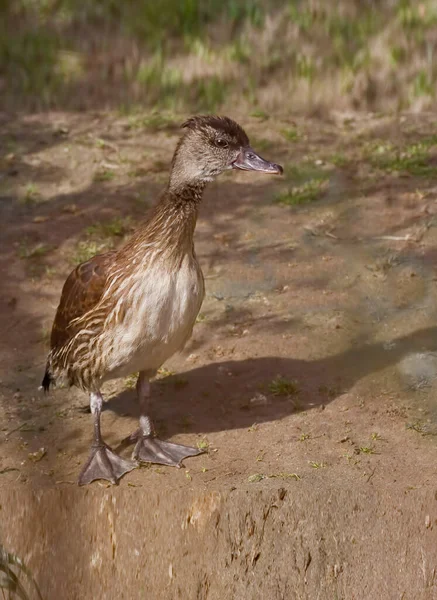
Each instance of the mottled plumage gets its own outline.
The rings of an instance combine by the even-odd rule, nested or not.
[[[134,459],[178,466],[183,458],[197,454],[198,450],[160,441],[154,436],[152,423],[146,413],[149,390],[148,380],[165,361],[184,346],[190,336],[204,297],[204,279],[194,251],[193,236],[200,202],[206,183],[229,167],[273,173],[282,173],[281,167],[266,161],[254,153],[243,129],[228,117],[198,116],[185,121],[186,132],[178,144],[173,158],[169,184],[148,219],[120,249],[96,256],[76,268],[65,282],[52,329],[51,344],[43,386],[47,390],[52,382],[61,381],[89,391],[91,395],[91,407],[95,420],[95,438],[91,456],[81,474],[80,483],[87,483],[100,477],[115,481],[138,463],[120,458],[107,447],[100,436],[101,386],[105,380],[140,372],[137,389],[141,410],[140,429],[130,437],[135,444]]]
[[[148,222],[134,234],[127,244],[118,251],[96,256],[75,268],[65,283],[53,326],[47,370],[51,378],[92,391],[97,391],[104,380],[125,375],[143,369],[150,371],[158,369],[163,362],[183,346],[190,334],[202,302],[204,293],[203,278],[193,249],[193,235],[197,212],[197,205],[200,189],[191,189],[191,198],[186,197],[181,207],[173,198],[164,198],[158,205]],[[189,297],[190,303],[184,302]]]

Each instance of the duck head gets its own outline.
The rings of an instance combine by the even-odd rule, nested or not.
[[[180,141],[176,150],[173,161],[172,180],[207,182],[212,180],[223,171],[230,169],[238,169],[248,171],[256,171],[268,174],[282,174],[282,167],[261,157],[251,148],[248,137],[242,127],[228,117],[208,116],[196,116],[189,119],[182,125],[187,131]]]

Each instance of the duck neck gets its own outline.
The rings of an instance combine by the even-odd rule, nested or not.
[[[186,206],[197,206],[202,199],[204,190],[208,181],[205,180],[177,181],[170,179],[165,195],[172,204],[180,208],[184,208]]]
[[[153,215],[148,224],[146,237],[157,244],[165,254],[178,255],[193,251],[193,239],[198,213],[198,206],[201,201],[206,182],[196,182],[182,183],[175,186],[170,183],[157,205]]]

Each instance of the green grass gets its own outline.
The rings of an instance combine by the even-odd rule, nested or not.
[[[158,369],[157,374],[157,378],[160,379],[166,378],[176,374],[176,371],[173,371],[168,369],[164,367],[162,367]]]
[[[264,121],[268,119],[269,117],[268,113],[262,110],[255,110],[251,112],[249,116],[256,118],[262,121]]]
[[[328,160],[331,163],[337,167],[343,167],[347,165],[350,161],[344,153],[340,152],[331,155]]]
[[[73,253],[70,258],[70,262],[73,266],[87,261],[96,255],[107,251],[110,247],[108,244],[100,242],[92,241],[79,241]]]
[[[251,483],[257,483],[268,477],[264,474],[258,473],[257,473],[250,475],[248,478],[248,482]]]
[[[414,422],[416,423],[410,423],[406,424],[406,429],[408,429],[424,434],[425,430],[425,426],[424,424],[419,422]]]
[[[21,199],[22,204],[28,205],[32,205],[36,203],[40,198],[40,193],[36,184],[32,183],[28,183],[25,188],[24,193]]]
[[[421,69],[416,75],[412,83],[413,93],[415,97],[428,96],[433,97],[435,92],[435,82],[432,76],[427,69]]]
[[[78,241],[74,250],[70,258],[70,263],[76,265],[85,262],[94,256],[107,251],[113,248],[118,238],[121,238],[131,230],[131,222],[129,217],[125,218],[117,217],[111,220],[99,222],[86,227],[84,231],[86,238]]]
[[[124,384],[127,388],[131,389],[135,388],[137,381],[138,377],[138,373],[134,373],[124,378]]]
[[[400,0],[390,3],[367,3],[356,0],[347,1],[348,9],[321,2],[315,7],[306,2],[267,0],[162,0],[158,11],[151,1],[117,2],[113,0],[2,0],[0,4],[0,69],[5,82],[5,97],[12,107],[50,108],[67,105],[79,108],[101,92],[105,100],[128,111],[136,107],[179,109],[189,113],[198,110],[219,110],[223,105],[246,100],[245,109],[253,114],[262,98],[263,109],[269,105],[268,90],[270,83],[285,83],[279,92],[282,106],[294,106],[294,98],[304,107],[328,103],[331,107],[344,102],[352,108],[356,98],[355,82],[358,75],[377,79],[382,69],[391,86],[377,85],[367,107],[378,110],[387,106],[391,109],[413,106],[417,98],[427,98],[430,108],[435,98],[437,72],[433,65],[430,37],[437,22],[437,9],[434,0]],[[112,48],[123,41],[125,50],[122,63]],[[273,19],[278,26],[273,39],[268,30]],[[100,60],[88,60],[94,49]],[[342,89],[341,99],[329,92]],[[366,110],[366,97],[363,93],[359,99]],[[193,60],[196,64],[195,72],[188,76]]]
[[[277,203],[289,206],[295,206],[308,204],[321,198],[327,189],[327,182],[326,178],[319,178],[315,179],[311,179],[302,185],[289,187],[276,195],[275,200]]]
[[[261,112],[260,120],[266,118],[258,106],[269,107],[270,99],[266,92],[272,82],[275,87],[276,104],[293,107],[295,98],[304,107],[345,104],[352,108],[357,99],[356,76],[375,78],[383,71],[391,86],[378,85],[368,99],[361,93],[359,100],[364,109],[410,107],[419,99],[426,99],[430,108],[435,98],[437,72],[433,65],[431,34],[437,23],[437,10],[434,0],[400,0],[390,3],[369,3],[353,0],[339,6],[321,2],[315,7],[306,2],[294,0],[208,0],[162,0],[158,11],[151,1],[117,2],[113,0],[1,0],[0,5],[0,69],[5,82],[3,98],[13,107],[37,109],[67,106],[83,109],[83,104],[99,105],[98,95],[128,113],[139,108],[180,109],[186,112],[219,110],[239,102],[248,113]],[[113,50],[119,42],[124,44],[123,62]],[[268,28],[273,21],[279,25],[273,38]],[[94,50],[99,60],[87,60]],[[292,132],[287,141],[296,142]],[[277,81],[285,84],[278,90]],[[342,94],[340,99],[332,90]]]
[[[333,169],[331,167],[318,164],[313,160],[308,159],[303,162],[296,164],[287,165],[285,169],[285,179],[295,185],[303,184],[311,180],[324,180],[328,179]]]
[[[2,591],[2,597],[6,598],[5,592],[6,590],[8,600],[18,599],[23,600],[28,600],[35,597],[39,600],[44,600],[37,583],[31,572],[21,558],[15,554],[7,551],[3,546],[0,546],[0,588]],[[29,587],[29,583],[34,593],[28,594]]]
[[[309,463],[311,467],[317,469],[324,468],[327,466],[325,462],[310,461]]]
[[[268,388],[269,392],[276,396],[292,396],[298,394],[300,390],[298,385],[295,380],[289,380],[281,376],[278,376],[273,380],[269,383]]]
[[[295,65],[296,73],[298,77],[311,82],[314,78],[316,74],[316,67],[315,63],[311,57],[306,55],[299,52],[295,58]]]
[[[295,142],[299,140],[300,139],[300,135],[297,130],[296,128],[285,128],[281,130],[281,133],[285,139],[289,142]]]
[[[433,146],[437,146],[437,135],[426,137],[418,143],[410,144],[404,147],[399,147],[389,143],[381,142],[376,142],[369,144],[365,150],[365,156],[373,166],[382,170],[390,172],[402,172],[421,177],[433,177],[437,175],[437,165],[430,164],[430,150]]]
[[[203,438],[197,442],[197,446],[199,450],[201,450],[205,452],[208,452],[210,447],[210,443],[209,442],[206,438]]]
[[[206,112],[215,112],[224,101],[231,88],[229,84],[222,78],[218,76],[210,76],[212,77],[199,79],[190,87],[194,90],[192,103],[198,110],[202,110]]]

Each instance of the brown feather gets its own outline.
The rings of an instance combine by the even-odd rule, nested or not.
[[[76,329],[72,323],[76,319],[80,318],[95,307],[99,301],[104,291],[109,269],[117,253],[112,251],[104,254],[95,256],[89,260],[75,268],[68,277],[63,287],[59,304],[53,325],[51,336],[51,349],[55,352],[68,342],[76,333]]]

